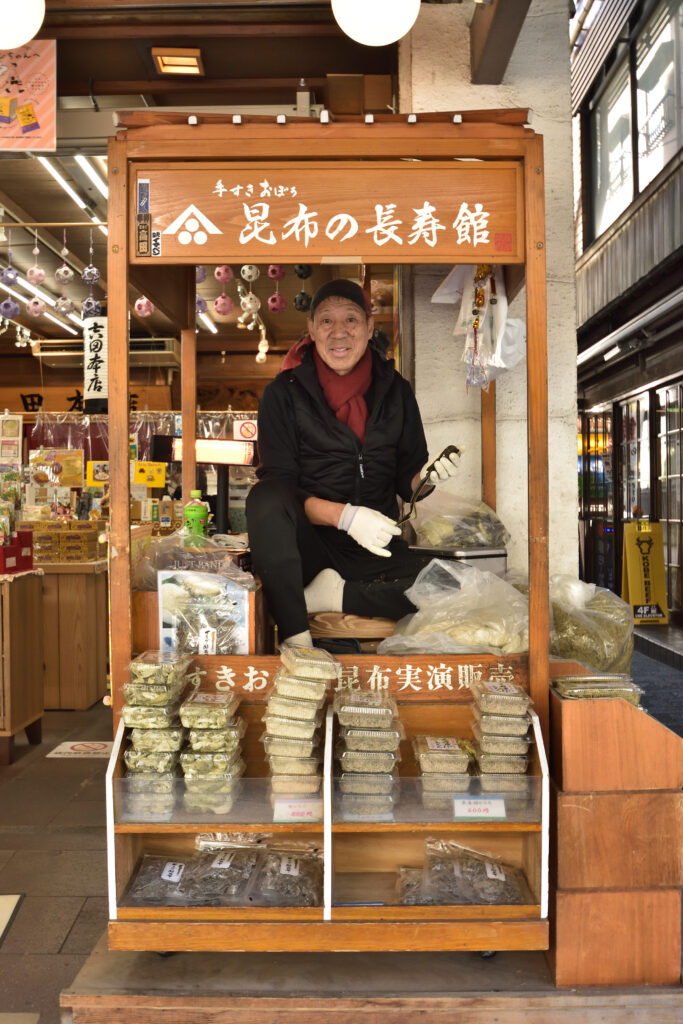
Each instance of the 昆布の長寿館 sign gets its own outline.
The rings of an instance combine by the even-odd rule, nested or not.
[[[521,165],[513,163],[407,161],[403,163],[366,161],[311,163],[214,163],[138,166],[133,186],[131,229],[133,258],[173,263],[235,259],[258,263],[278,259],[354,262],[360,259],[391,262],[522,262],[524,245]]]

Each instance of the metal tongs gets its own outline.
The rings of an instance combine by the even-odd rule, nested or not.
[[[448,458],[453,454],[461,455],[461,449],[455,445],[448,445],[432,462],[427,465],[424,475],[417,484],[411,496],[409,510],[397,520],[397,525],[400,526],[416,517],[416,504],[422,495],[424,490],[430,483],[430,475],[435,469],[435,463],[444,457]]]

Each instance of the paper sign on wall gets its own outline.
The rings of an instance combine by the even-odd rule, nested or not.
[[[624,523],[622,570],[622,597],[632,608],[635,624],[668,624],[668,614],[666,582],[661,524],[642,521]]]
[[[138,484],[143,484],[150,488],[164,487],[166,482],[165,477],[166,467],[165,463],[159,462],[138,461],[134,463],[133,483]]]

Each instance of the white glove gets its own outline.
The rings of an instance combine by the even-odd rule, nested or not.
[[[422,474],[429,470],[428,479],[431,484],[437,484],[455,476],[459,465],[460,457],[460,453],[452,452],[448,455],[443,454],[431,463],[424,467]]]
[[[376,510],[363,506],[354,506],[350,504],[346,504],[340,517],[337,528],[346,532],[360,545],[372,553],[384,557],[390,557],[392,553],[385,548],[394,536],[400,535],[401,531],[396,522]]]

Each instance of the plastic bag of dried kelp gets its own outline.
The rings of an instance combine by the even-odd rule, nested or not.
[[[226,833],[203,833],[196,837],[195,846],[199,852],[197,858],[191,862],[179,885],[179,891],[190,905],[243,905],[247,903],[249,889],[256,873],[257,868],[264,854],[264,840],[268,837],[258,834]]]
[[[414,525],[418,546],[424,547],[463,550],[506,547],[511,536],[494,510],[483,502],[473,502],[450,495],[445,497],[437,495],[422,507],[417,505],[417,516]]]
[[[424,871],[422,867],[414,867],[400,866],[398,870],[397,891],[398,903],[404,905],[413,905],[434,904],[439,901],[434,899],[433,894],[425,889],[424,880]]]
[[[519,868],[504,862],[492,854],[479,852],[450,840],[437,839],[429,837],[425,842],[424,887],[436,903],[493,904],[522,904],[527,902],[527,888],[523,873]]]
[[[185,873],[196,858],[196,853],[186,857],[172,857],[145,854],[138,865],[122,901],[123,905],[145,905],[149,906],[182,905],[185,901],[179,887]]]
[[[550,590],[552,619],[551,640],[551,653],[566,659],[578,661],[592,670],[601,672],[624,673],[629,671],[633,652],[633,637],[634,621],[631,606],[611,591],[566,576],[551,577]]]
[[[323,859],[322,850],[309,843],[293,843],[270,847],[261,862],[249,896],[250,902],[258,905],[277,906],[318,906],[322,903],[323,893]]]

